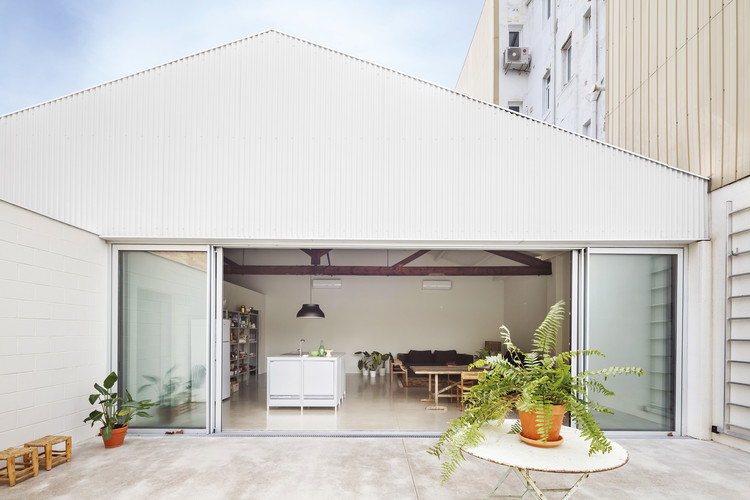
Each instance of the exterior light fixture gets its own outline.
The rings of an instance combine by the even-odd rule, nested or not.
[[[312,303],[312,275],[310,278],[310,303],[303,304],[301,308],[297,313],[297,318],[321,318],[319,319],[325,318],[325,314],[320,308],[318,304]]]

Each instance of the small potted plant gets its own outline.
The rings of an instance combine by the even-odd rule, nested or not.
[[[388,352],[390,353],[384,353],[382,354],[381,365],[379,368],[379,375],[381,376],[385,376],[389,360],[393,359],[392,353]]]
[[[467,393],[465,414],[453,421],[437,443],[429,452],[439,458],[446,454],[446,460],[442,465],[443,483],[449,478],[463,459],[463,449],[479,445],[485,439],[481,426],[491,423],[500,426],[513,408],[518,409],[521,419],[512,426],[511,432],[519,433],[534,444],[562,441],[558,438],[564,412],[569,412],[572,420],[578,424],[582,436],[590,442],[589,454],[610,452],[611,447],[591,412],[614,413],[588,398],[587,394],[598,393],[608,396],[614,395],[596,379],[622,374],[642,375],[643,369],[632,367],[613,367],[597,370],[589,370],[572,376],[570,362],[577,356],[605,356],[601,352],[594,350],[569,351],[555,354],[557,333],[564,319],[564,304],[561,300],[553,306],[533,336],[533,350],[525,354],[512,343],[509,330],[504,326],[500,328],[502,338],[508,350],[505,357],[501,355],[489,356],[474,363],[471,367],[488,367],[487,371],[480,373],[478,383]]]
[[[360,355],[360,359],[358,361],[358,368],[361,372],[363,376],[367,376],[369,371],[369,363],[370,353],[366,351],[356,351],[355,354]]]
[[[378,369],[382,361],[382,354],[376,351],[373,351],[369,359],[369,363],[370,377],[376,377],[378,373]]]
[[[111,390],[118,378],[114,371],[105,378],[102,385],[95,383],[94,387],[98,392],[89,396],[89,404],[101,406],[101,410],[94,409],[83,422],[91,422],[92,428],[97,421],[101,424],[101,434],[105,447],[110,448],[117,447],[121,445],[127,432],[129,421],[136,417],[152,417],[145,411],[155,405],[149,400],[135,401],[126,389],[125,398],[119,397],[116,391]]]

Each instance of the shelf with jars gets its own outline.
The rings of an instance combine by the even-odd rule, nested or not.
[[[224,319],[229,321],[229,367],[229,376],[232,382],[238,382],[246,380],[249,375],[256,375],[258,371],[259,333],[258,323],[259,317],[258,311],[252,308],[247,309],[243,308],[239,311],[224,310]],[[238,389],[238,384],[232,384],[233,391]]]

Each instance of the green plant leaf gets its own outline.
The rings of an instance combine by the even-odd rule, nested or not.
[[[118,378],[115,372],[113,371],[106,377],[103,383],[103,384],[106,389],[111,389],[114,385]]]
[[[601,352],[594,350],[581,350],[556,353],[557,334],[565,319],[564,302],[553,305],[541,325],[534,332],[531,352],[525,353],[513,344],[509,330],[504,326],[500,326],[500,336],[507,349],[507,358],[499,355],[486,357],[472,364],[469,368],[484,367],[487,371],[480,373],[478,383],[466,394],[464,414],[451,422],[436,445],[427,452],[442,460],[441,473],[443,483],[453,474],[464,459],[463,450],[479,444],[484,438],[482,426],[493,421],[498,425],[504,421],[509,411],[514,407],[522,411],[536,412],[540,414],[537,425],[543,439],[547,439],[552,423],[552,405],[563,405],[580,428],[581,435],[589,442],[589,454],[607,451],[612,448],[591,413],[612,413],[607,408],[587,398],[587,394],[600,393],[606,396],[613,394],[596,377],[606,378],[618,375],[642,375],[642,369],[633,367],[611,367],[572,375],[570,362],[578,356],[604,356]],[[520,432],[520,421],[512,426],[511,432]]]

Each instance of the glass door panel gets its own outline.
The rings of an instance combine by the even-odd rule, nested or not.
[[[119,327],[118,346],[120,382],[120,390],[128,390],[135,399],[150,399],[158,404],[150,412],[154,418],[136,419],[131,423],[131,427],[160,428],[206,428],[207,374],[207,295],[206,252],[151,251],[121,250],[119,254]]]
[[[589,259],[588,348],[602,351],[607,358],[593,356],[588,359],[588,368],[593,370],[610,366],[636,366],[644,369],[643,377],[623,376],[608,379],[604,385],[616,393],[610,398],[595,394],[594,399],[614,411],[616,415],[601,415],[598,419],[603,430],[648,431],[670,431],[675,430],[676,316],[676,254],[603,254],[591,253]]]

